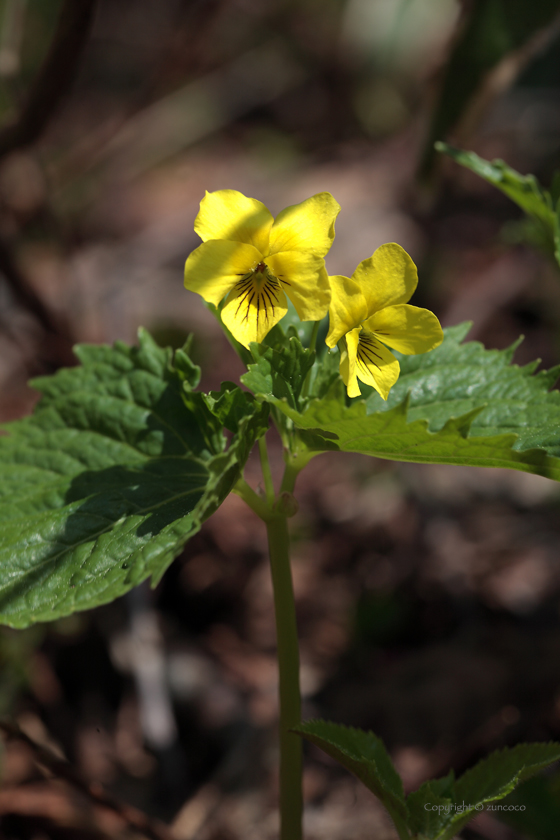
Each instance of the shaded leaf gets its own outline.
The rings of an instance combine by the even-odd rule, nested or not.
[[[459,807],[468,809],[462,813],[457,810],[449,825],[441,834],[437,836],[437,840],[451,840],[483,806],[500,800],[513,791],[518,784],[556,761],[560,760],[560,743],[542,743],[520,744],[512,748],[505,748],[494,753],[482,760],[457,780],[454,787],[455,803]]]
[[[499,159],[488,161],[471,152],[460,150],[441,142],[437,142],[434,147],[439,151],[446,154],[459,164],[472,171],[504,193],[526,213],[539,226],[541,238],[549,252],[553,254],[555,239],[557,232],[557,214],[555,213],[553,200],[549,192],[543,189],[534,175],[522,175]]]
[[[446,777],[428,781],[405,799],[401,780],[392,763],[381,740],[372,733],[319,720],[312,720],[299,725],[293,730],[322,749],[360,779],[383,803],[394,820],[400,837],[412,836],[418,840],[451,840],[479,812],[487,805],[502,799],[520,783],[542,769],[560,759],[560,744],[554,743],[523,744],[498,751],[478,763],[456,781],[452,770]]]
[[[159,348],[145,331],[140,331],[140,347],[130,347],[120,342],[111,347],[80,346],[76,351],[82,365],[33,382],[43,395],[33,415],[6,427],[8,434],[0,437],[0,559],[4,571],[0,585],[0,621],[18,627],[54,618],[111,601],[150,576],[154,586],[174,557],[230,492],[255,438],[262,431],[265,409],[245,398],[246,413],[236,410],[237,432],[227,449],[220,419],[213,414],[204,395],[191,390],[197,372],[180,351],[174,366],[171,351]]]
[[[454,778],[453,771],[448,776],[441,779],[431,780],[423,784],[419,789],[408,795],[406,802],[409,813],[408,825],[413,835],[419,835],[430,840],[439,836],[444,829],[450,824],[454,814],[454,794],[453,790]]]
[[[407,819],[407,811],[401,779],[394,767],[381,739],[372,733],[320,720],[313,720],[302,723],[293,730],[322,749],[358,777],[383,803],[397,824],[405,824]]]
[[[552,742],[536,743],[522,744],[496,751],[462,775],[455,783],[455,795],[457,800],[463,800],[470,805],[501,798],[512,790],[515,785],[529,778],[542,769],[560,759],[560,744]]]

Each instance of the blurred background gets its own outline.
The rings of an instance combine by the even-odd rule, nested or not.
[[[36,399],[28,378],[74,363],[73,343],[131,341],[142,324],[163,344],[178,346],[193,332],[195,360],[202,365],[204,390],[243,372],[201,299],[182,288],[183,260],[198,243],[192,224],[205,189],[233,188],[263,201],[273,213],[326,189],[343,205],[327,270],[348,275],[383,242],[398,241],[419,265],[420,285],[413,303],[433,309],[445,326],[472,319],[470,338],[500,349],[525,336],[515,358],[520,365],[539,357],[546,368],[560,362],[560,271],[526,236],[518,209],[492,187],[433,152],[433,141],[443,139],[538,176],[547,187],[560,163],[560,2],[556,0],[72,0],[1,0],[0,5],[0,420],[28,414]],[[293,521],[294,576],[301,638],[305,714],[372,729],[383,737],[409,790],[452,767],[459,773],[491,750],[525,740],[560,739],[560,578],[558,490],[547,478],[496,470],[394,464],[339,453],[317,457],[299,479],[300,512]],[[108,607],[21,632],[0,629],[0,718],[10,721],[0,759],[0,833],[6,838],[164,838],[169,824],[178,840],[272,840],[277,833],[275,639],[264,527],[233,495],[190,543],[154,592],[143,586]],[[317,750],[308,749],[305,778],[307,840],[392,840],[389,821],[365,788]],[[557,840],[560,823],[560,778],[553,773],[525,785],[516,796],[527,808],[509,825],[483,813],[463,833],[464,838]],[[40,749],[46,746],[94,786],[87,792]],[[259,482],[257,465],[249,464],[248,479]]]

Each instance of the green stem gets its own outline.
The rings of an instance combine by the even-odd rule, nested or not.
[[[289,462],[285,464],[285,469],[280,489],[280,492],[288,492],[293,494],[296,480],[301,468],[294,465]]]
[[[300,737],[290,731],[301,722],[301,703],[299,681],[299,650],[294,597],[290,563],[290,553],[287,517],[278,512],[283,508],[276,503],[266,444],[263,438],[259,446],[267,499],[263,499],[240,477],[233,491],[242,498],[265,523],[267,530],[274,598],[279,676],[279,694],[280,716],[279,730],[280,752],[280,840],[302,840],[303,797],[302,792],[302,743]],[[292,457],[292,462],[287,461],[280,492],[292,493],[297,475],[308,459]]]
[[[288,492],[293,494],[297,477],[301,471],[318,452],[311,452],[303,447],[301,449],[295,448],[292,452],[285,450],[284,455],[285,469],[280,488],[280,492]],[[297,448],[298,441],[295,441]]]
[[[268,504],[272,507],[275,500],[275,494],[266,441],[265,435],[258,440],[258,443],[262,472],[264,481],[266,497]]]
[[[312,331],[310,339],[309,348],[311,350],[315,350],[318,333],[320,321],[315,321],[313,325]]]
[[[392,809],[388,809],[391,817],[392,818],[400,840],[411,840],[411,836],[408,828],[405,821],[400,815],[400,814]]]
[[[259,517],[265,521],[268,519],[271,513],[271,509],[267,501],[260,497],[243,478],[239,478],[233,489],[234,493],[242,498],[245,502]]]
[[[313,325],[311,336],[310,338],[309,349],[313,351],[315,350],[319,327],[321,321],[316,321]],[[312,371],[314,369],[310,369],[307,374],[301,390],[301,395],[304,399],[308,394],[311,381]]]
[[[280,840],[301,840],[303,807],[302,788],[302,747],[300,737],[289,731],[301,721],[301,704],[299,682],[299,653],[296,618],[289,552],[289,538],[286,517],[274,516],[266,521],[274,595],[279,673],[280,719],[280,811],[281,817]]]

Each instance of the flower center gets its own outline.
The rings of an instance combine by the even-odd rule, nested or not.
[[[260,262],[255,268],[243,276],[236,284],[235,291],[238,297],[237,308],[235,314],[241,321],[248,321],[252,307],[256,312],[257,329],[261,317],[268,320],[274,316],[275,305],[279,304],[278,293],[281,287],[279,281],[264,262]]]

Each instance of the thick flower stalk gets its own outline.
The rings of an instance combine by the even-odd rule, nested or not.
[[[185,269],[185,286],[216,306],[226,297],[221,313],[222,321],[236,339],[248,349],[250,342],[261,342],[272,328],[287,312],[287,296],[293,304],[301,320],[320,320],[328,311],[331,295],[324,259],[334,239],[334,223],[340,208],[330,193],[324,192],[283,210],[275,219],[265,205],[234,190],[219,190],[205,195],[193,227],[204,242],[187,258]]]
[[[344,339],[341,349],[340,372],[350,397],[361,396],[358,380],[375,388],[385,401],[399,376],[400,370],[399,362],[385,345],[406,355],[425,353],[437,347],[443,341],[443,333],[437,317],[428,310],[406,304],[416,289],[418,278],[416,266],[402,247],[394,243],[388,243],[378,248],[370,258],[361,262],[350,279],[344,276],[330,276],[332,297],[329,313],[329,331],[325,342],[331,348]]]

